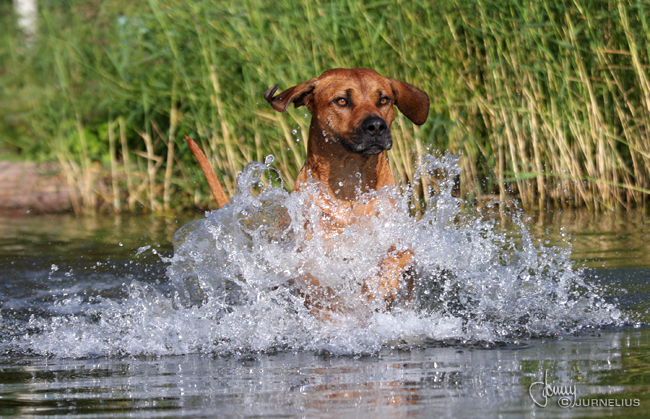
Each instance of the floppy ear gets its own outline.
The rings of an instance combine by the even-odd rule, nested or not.
[[[277,84],[268,89],[263,96],[275,110],[279,112],[285,112],[292,102],[296,108],[307,104],[315,86],[316,78],[314,78],[306,82],[301,83],[284,91],[275,97],[273,97],[278,88]]]
[[[429,97],[425,92],[405,82],[389,79],[393,92],[396,98],[396,105],[401,112],[414,123],[421,126],[427,119],[429,111]]]

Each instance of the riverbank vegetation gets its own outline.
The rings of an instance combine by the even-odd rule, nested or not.
[[[550,0],[535,2],[445,0],[441,1],[279,0],[271,3],[258,0],[150,0],[142,2],[88,0],[40,1],[37,27],[32,35],[20,28],[8,1],[0,2],[0,87],[0,152],[25,159],[58,161],[73,192],[73,205],[77,213],[98,211],[168,212],[214,207],[206,181],[182,139],[185,134],[195,139],[207,153],[228,193],[234,194],[236,174],[251,160],[261,161],[271,153],[289,189],[304,160],[309,117],[305,108],[291,109],[286,115],[273,112],[261,95],[277,82],[283,90],[333,67],[371,67],[384,75],[407,81],[428,92],[432,100],[429,120],[419,128],[400,116],[394,126],[395,144],[389,154],[394,172],[404,182],[414,182],[418,160],[429,149],[461,154],[459,192],[468,202],[481,202],[487,198],[518,199],[528,208],[585,206],[597,210],[646,205],[650,194],[650,7],[644,1]]]

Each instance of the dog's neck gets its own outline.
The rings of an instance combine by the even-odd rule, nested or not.
[[[384,152],[374,155],[351,153],[335,140],[324,135],[323,130],[314,118],[310,126],[307,160],[297,180],[298,184],[305,182],[309,176],[320,181],[329,188],[331,194],[339,200],[356,201],[360,194],[375,190],[394,183],[393,176]]]

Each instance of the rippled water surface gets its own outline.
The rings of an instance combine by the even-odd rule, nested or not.
[[[650,331],[647,327],[650,290],[650,220],[644,211],[595,215],[573,209],[537,215],[464,212],[444,190],[431,210],[414,219],[406,206],[388,219],[378,216],[367,221],[367,230],[347,231],[321,242],[313,238],[305,240],[296,226],[311,222],[300,198],[269,187],[258,197],[242,194],[222,210],[193,218],[135,217],[77,218],[70,216],[31,216],[0,218],[0,415],[123,417],[375,416],[380,417],[640,417],[650,414]],[[417,263],[416,301],[385,314],[358,304],[354,298],[358,286],[383,256],[391,242],[413,249]],[[293,281],[305,272],[316,272],[324,280],[346,279],[339,292],[346,295],[349,313],[332,322],[315,319],[306,309]],[[571,408],[562,408],[559,394],[542,397],[540,381],[574,390]],[[249,182],[259,181],[251,169]]]

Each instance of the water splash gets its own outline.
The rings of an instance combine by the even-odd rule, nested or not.
[[[165,260],[172,291],[133,280],[124,299],[64,300],[57,302],[59,308],[74,308],[71,313],[31,318],[29,331],[16,342],[25,351],[63,356],[211,353],[220,354],[283,350],[309,350],[345,354],[375,353],[383,346],[424,345],[436,342],[494,343],[528,337],[566,335],[588,328],[623,323],[621,311],[601,298],[602,290],[583,280],[583,272],[570,262],[570,247],[546,247],[532,238],[521,215],[514,211],[512,217],[515,230],[506,234],[493,219],[461,210],[461,201],[452,194],[455,178],[460,172],[457,156],[425,157],[415,176],[427,180],[424,185],[431,195],[427,209],[416,217],[409,212],[410,189],[401,194],[393,187],[374,194],[379,206],[393,206],[397,209],[365,218],[363,225],[351,225],[324,240],[325,232],[319,232],[318,210],[309,204],[321,191],[315,181],[299,193],[286,193],[270,156],[264,163],[250,162],[239,176],[237,193],[226,206],[180,228],[174,236],[174,256]],[[415,302],[387,313],[374,311],[361,301],[361,289],[364,279],[375,273],[391,245],[413,251],[416,262]],[[293,282],[307,271],[337,292],[348,312],[329,321],[320,321],[310,314]],[[281,185],[263,184],[264,175]],[[307,235],[305,225],[311,225],[312,233]]]

